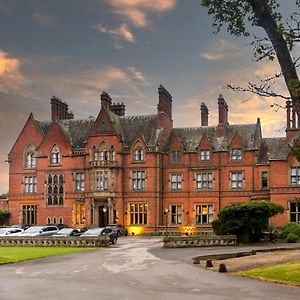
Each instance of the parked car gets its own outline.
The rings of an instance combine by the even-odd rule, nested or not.
[[[110,238],[110,242],[113,244],[116,244],[118,239],[117,233],[110,228],[108,227],[104,228],[96,228],[90,229],[83,233],[80,237],[96,237],[107,236]]]
[[[49,226],[55,226],[60,230],[64,228],[68,228],[70,227],[65,224],[46,224]]]
[[[60,230],[55,234],[54,233],[53,237],[66,237],[75,236],[79,236],[85,232],[87,230],[85,229],[68,228],[64,228]]]
[[[17,235],[20,236],[28,237],[47,236],[52,236],[52,235],[57,233],[59,230],[56,226],[31,226],[23,232]]]
[[[109,224],[105,227],[112,228],[114,232],[115,230],[117,233],[118,237],[122,236],[126,236],[128,235],[128,231],[123,225],[119,224]]]
[[[20,233],[24,232],[24,230],[20,228],[10,227],[6,227],[8,228],[0,228],[0,236],[3,237],[14,236]]]

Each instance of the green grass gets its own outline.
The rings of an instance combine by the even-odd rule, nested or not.
[[[289,285],[300,286],[300,262],[294,262],[296,263],[291,263],[265,267],[251,270],[247,271],[241,271],[234,274],[236,274],[245,277],[267,281],[285,284]]]
[[[0,264],[14,263],[34,259],[52,256],[67,254],[84,251],[95,249],[96,248],[81,248],[47,247],[0,247]]]

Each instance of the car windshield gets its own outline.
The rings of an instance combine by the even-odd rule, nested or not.
[[[44,227],[38,226],[36,227],[31,227],[25,230],[24,233],[32,233],[37,232],[43,228]]]
[[[0,228],[0,234],[2,234],[7,233],[5,232],[9,229],[5,228]]]
[[[65,229],[61,229],[57,234],[59,235],[63,235],[73,233],[71,232],[75,229],[69,228],[63,228]]]
[[[85,232],[83,235],[100,235],[102,233],[103,229],[104,228],[99,228],[95,229],[91,229]]]

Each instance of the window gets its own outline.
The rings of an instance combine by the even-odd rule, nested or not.
[[[75,204],[75,224],[78,225],[84,225],[85,223],[85,208],[84,204]]]
[[[93,149],[93,160],[96,161],[114,161],[115,159],[115,151],[114,146],[111,146],[109,151],[105,142],[103,140],[99,147],[99,149],[98,150],[95,146]]]
[[[31,146],[28,146],[25,152],[25,167],[28,168],[35,168],[36,166],[36,164],[35,149],[33,145],[29,145]]]
[[[195,206],[195,220],[196,224],[208,224],[212,223],[213,219],[213,205],[201,204]]]
[[[108,189],[108,172],[106,171],[97,171],[96,174],[96,190],[103,191],[109,190]]]
[[[60,217],[58,219],[58,224],[63,224],[63,219],[64,218]]]
[[[261,174],[261,185],[262,189],[264,189],[268,188],[268,172],[266,171],[262,171]]]
[[[134,161],[143,161],[144,159],[144,150],[140,147],[139,147],[135,149],[134,152]]]
[[[206,149],[205,150],[201,150],[200,153],[200,161],[209,161],[210,159],[210,150]]]
[[[232,172],[231,175],[231,189],[242,189],[243,187],[243,173],[241,172]]]
[[[64,180],[63,175],[55,174],[49,174],[47,178],[47,205],[51,206],[54,205],[63,205],[64,203],[63,196],[64,198]]]
[[[57,220],[56,217],[53,217],[53,222],[51,223],[56,224],[57,224]]]
[[[60,164],[61,160],[60,159],[60,153],[59,149],[57,145],[54,145],[51,152],[51,164]]]
[[[85,174],[83,173],[76,173],[75,176],[75,190],[78,191],[84,191],[85,189]]]
[[[129,204],[130,208],[130,224],[141,225],[147,225],[148,203],[131,203]]]
[[[22,216],[22,224],[25,225],[36,225],[37,223],[37,205],[23,205],[21,206]]]
[[[180,162],[181,160],[181,151],[173,151],[171,152],[172,162]]]
[[[242,150],[238,148],[233,148],[235,149],[231,149],[231,159],[234,160],[242,160]]]
[[[183,209],[182,205],[171,205],[171,224],[175,225],[179,225],[183,224]]]
[[[145,190],[145,171],[133,171],[132,174],[132,190]]]
[[[292,167],[291,170],[291,185],[300,185],[300,168],[298,167]]]
[[[182,190],[182,174],[171,174],[171,190]]]
[[[47,223],[48,225],[51,224],[51,218],[49,217],[47,217]]]
[[[290,213],[290,222],[295,222],[299,224],[300,224],[300,203],[289,203]]]
[[[212,189],[213,187],[213,174],[211,173],[199,173],[201,174],[196,174],[196,188],[197,190],[204,189]]]
[[[37,177],[35,176],[25,176],[24,179],[24,192],[27,193],[36,193],[37,191]]]

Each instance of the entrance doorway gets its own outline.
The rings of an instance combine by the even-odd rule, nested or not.
[[[108,211],[107,207],[103,206],[99,206],[98,209],[99,209],[98,213],[99,219],[98,221],[99,227],[105,227],[108,223]]]

